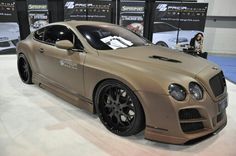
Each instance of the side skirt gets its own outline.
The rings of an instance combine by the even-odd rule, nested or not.
[[[44,77],[38,74],[33,73],[32,78],[33,83],[38,85],[40,87],[50,92],[68,102],[76,106],[89,112],[94,113],[94,111],[93,102],[85,97],[81,95],[75,94],[74,94],[70,92],[66,89],[62,87],[57,85],[51,81]]]

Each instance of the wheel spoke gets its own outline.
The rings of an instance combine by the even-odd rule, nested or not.
[[[27,64],[24,64],[23,67],[26,71],[27,69]]]
[[[24,71],[24,76],[26,80],[28,77],[28,72],[26,71]]]
[[[112,87],[110,87],[108,91],[108,93],[112,100],[115,101],[115,97],[114,92],[112,89]]]
[[[116,101],[118,104],[120,97],[120,93],[117,92],[116,95]]]
[[[107,101],[111,102],[112,104],[114,101],[114,100],[110,94],[108,93],[107,93],[103,96],[106,97],[107,97]]]
[[[28,68],[25,68],[24,71],[28,73]]]
[[[110,104],[106,102],[104,102],[106,108],[112,108],[113,107],[112,104]]]
[[[117,89],[116,92],[116,101],[117,103],[120,102],[120,99],[124,91],[125,90],[119,89]]]
[[[27,80],[29,75],[28,68],[27,64],[25,63],[23,66],[23,71],[25,80]]]
[[[130,96],[127,95],[123,98],[126,100],[122,103],[127,104],[129,104],[127,103],[131,100]]]
[[[128,122],[126,123],[131,124],[130,120],[131,122],[131,120],[127,114],[123,113],[120,114],[125,117],[125,118],[124,122]]]
[[[120,105],[121,109],[128,108],[133,110],[134,109],[132,105],[133,104],[130,98],[124,103],[121,103]]]
[[[115,113],[116,112],[112,110],[109,114],[108,112],[108,115],[111,119],[114,115]]]
[[[117,120],[116,127],[120,126],[118,125],[125,126],[125,125],[122,121],[120,115],[116,113],[114,116],[115,116]]]
[[[130,105],[124,105],[126,106],[121,106],[123,111],[123,109],[126,109],[134,111],[134,107]]]

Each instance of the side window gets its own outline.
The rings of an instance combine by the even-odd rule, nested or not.
[[[155,24],[153,30],[153,32],[162,32],[171,31],[175,31],[178,29],[167,24],[158,23],[160,24]]]
[[[35,40],[36,39],[42,41],[43,41],[44,36],[44,32],[45,28],[43,28],[38,30],[34,33]]]
[[[159,25],[160,24],[154,24],[153,31],[154,33],[161,32]]]
[[[55,44],[57,40],[58,42],[60,39],[61,33],[63,36],[65,28],[62,26],[50,26],[46,28],[44,37],[44,41],[51,44]]]
[[[67,40],[71,41],[74,45],[74,48],[79,49],[83,49],[83,47],[80,41],[71,30],[64,26],[59,26],[59,25],[57,26],[52,26],[47,28],[45,32],[44,41],[51,44],[55,44],[57,40],[58,41],[63,40]]]
[[[73,44],[74,42],[74,36],[72,31],[66,27],[62,26],[60,26],[58,33],[57,41],[62,40],[68,40],[72,42]]]
[[[75,36],[75,40],[74,45],[75,49],[79,49],[83,50],[84,48],[80,40]]]
[[[159,23],[160,24],[156,24],[154,27],[154,32],[164,32],[169,31],[169,25],[167,25]]]
[[[57,41],[60,40],[67,40],[71,41],[74,45],[74,48],[77,49],[83,49],[82,43],[80,41],[74,33],[69,29],[63,26],[63,28],[61,28],[59,32]]]

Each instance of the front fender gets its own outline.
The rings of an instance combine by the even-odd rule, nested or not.
[[[16,52],[18,56],[20,53],[24,54],[28,61],[28,63],[29,63],[32,70],[32,72],[36,72],[37,70],[38,69],[36,64],[35,63],[35,58],[33,50],[33,47],[30,40],[32,39],[30,37],[26,38],[26,39],[19,42],[18,43],[16,47]]]

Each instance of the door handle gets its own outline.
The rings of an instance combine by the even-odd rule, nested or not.
[[[44,53],[44,49],[43,48],[39,48],[39,52],[42,53]]]

